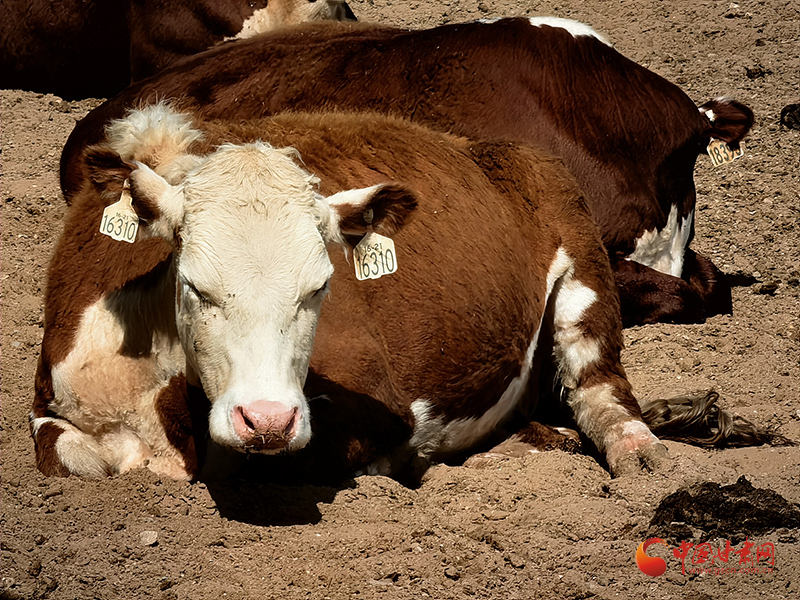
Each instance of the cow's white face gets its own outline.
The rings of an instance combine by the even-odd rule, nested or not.
[[[201,159],[177,186],[172,186],[144,166],[135,171],[131,178],[136,194],[155,199],[160,223],[150,225],[166,236],[174,236],[177,285],[176,310],[178,329],[190,372],[196,374],[212,404],[209,430],[216,442],[229,446],[269,452],[304,447],[311,435],[310,418],[303,392],[317,321],[333,268],[326,250],[332,214],[325,199],[315,192],[314,179],[297,166],[289,152],[258,143],[241,146],[228,145]]]
[[[157,215],[145,230],[173,241],[177,275],[176,312],[179,335],[186,354],[188,377],[196,376],[211,402],[210,433],[215,442],[235,448],[267,453],[299,449],[309,441],[311,434],[309,408],[303,392],[317,323],[333,270],[326,246],[342,240],[340,225],[358,221],[384,190],[396,190],[396,185],[347,191],[326,200],[315,191],[316,180],[293,162],[293,150],[277,150],[262,142],[239,146],[225,145],[206,157],[195,157],[194,166],[175,187],[142,164],[131,175],[134,203],[150,202],[149,211]]]

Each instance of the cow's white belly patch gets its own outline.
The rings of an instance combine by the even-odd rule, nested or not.
[[[480,417],[445,421],[442,416],[431,417],[431,402],[423,399],[414,402],[411,407],[416,423],[410,445],[422,455],[427,456],[440,453],[451,454],[469,448],[484,438],[510,415],[526,392],[534,353],[537,346],[540,328],[538,328],[528,348],[519,375],[512,380],[497,402]]]
[[[634,252],[626,258],[667,274],[678,277],[682,274],[684,254],[690,238],[693,222],[693,211],[691,211],[679,222],[677,206],[672,206],[665,228],[649,230],[643,233],[636,241]]]

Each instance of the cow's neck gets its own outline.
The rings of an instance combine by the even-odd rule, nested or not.
[[[108,295],[106,302],[107,309],[116,316],[124,332],[124,338],[120,354],[131,356],[144,356],[156,352],[165,345],[171,347],[179,343],[175,317],[175,262],[171,256],[148,273],[129,282],[120,289]]]

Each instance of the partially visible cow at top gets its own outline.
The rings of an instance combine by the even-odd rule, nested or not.
[[[561,19],[535,18],[466,23],[416,32],[364,24],[311,24],[214,49],[134,86],[89,114],[73,131],[62,154],[61,184],[68,203],[83,179],[78,158],[87,146],[102,140],[106,124],[132,107],[169,97],[196,116],[236,121],[278,113],[284,109],[368,109],[401,116],[437,129],[482,139],[500,139],[536,144],[561,157],[586,194],[612,263],[620,294],[624,325],[659,322],[699,322],[712,315],[731,312],[731,288],[717,266],[688,248],[694,235],[696,195],[692,172],[698,155],[703,155],[710,140],[719,138],[736,148],[754,122],[751,110],[736,101],[716,98],[698,107],[678,87],[621,55],[587,25]]]
[[[250,37],[282,26],[317,20],[356,20],[345,0],[56,0],[4,0],[0,17],[0,83],[4,89],[23,89],[56,94],[64,98],[109,97],[124,89],[129,83],[154,74],[184,57],[198,53],[224,40]]]
[[[86,176],[73,198],[49,272],[44,333],[31,421],[39,469],[50,475],[105,476],[145,465],[163,475],[187,478],[197,475],[195,443],[205,432],[190,423],[189,393],[210,399],[207,421],[212,440],[242,452],[295,454],[308,478],[313,464],[335,478],[356,469],[388,475],[472,448],[499,432],[515,413],[528,414],[542,391],[559,388],[579,428],[603,454],[614,476],[660,468],[667,451],[646,425],[619,358],[622,340],[617,299],[608,259],[580,190],[561,162],[544,151],[502,142],[481,142],[434,132],[402,120],[374,114],[287,114],[235,124],[202,121],[158,103],[110,124],[107,139],[80,157]],[[388,275],[359,281],[345,250],[368,232],[392,237],[395,249]],[[116,241],[100,233],[104,208],[127,190],[142,225],[134,242]],[[542,438],[543,428],[532,423],[517,434],[515,444]],[[737,424],[716,437],[750,435],[753,429]],[[375,254],[366,261],[372,275],[381,260]],[[563,432],[543,429],[556,444]]]

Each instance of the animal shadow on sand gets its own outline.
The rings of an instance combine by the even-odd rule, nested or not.
[[[390,410],[386,405],[369,396],[352,392],[311,371],[305,389],[310,399],[312,419],[312,440],[305,448],[295,453],[274,455],[248,454],[222,448],[213,442],[199,443],[201,470],[200,480],[204,481],[222,517],[257,525],[315,524],[322,519],[317,504],[332,502],[339,491],[357,487],[352,475],[379,457],[392,455],[411,434],[411,425],[408,418]],[[194,400],[193,429],[208,432],[207,405],[198,409]],[[399,473],[395,477],[400,483],[413,488],[418,482]]]

